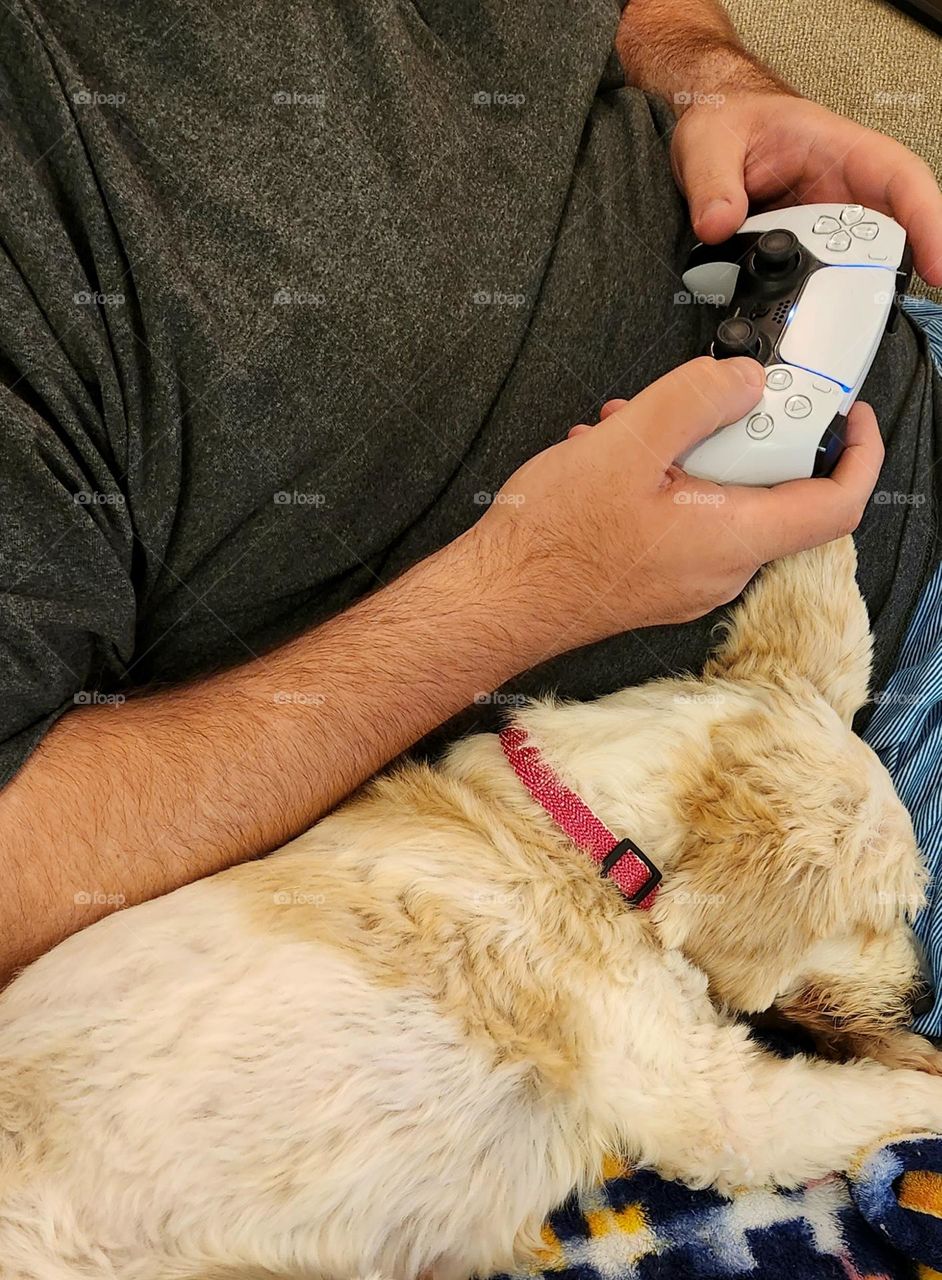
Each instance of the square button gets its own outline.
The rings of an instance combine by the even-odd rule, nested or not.
[[[840,223],[833,217],[825,215],[818,218],[813,225],[813,232],[816,234],[829,234],[840,230]]]

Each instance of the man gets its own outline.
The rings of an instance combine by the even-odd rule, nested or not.
[[[884,676],[933,562],[942,397],[922,343],[906,323],[888,345],[867,386],[888,449],[883,486],[915,500],[866,506],[884,456],[872,410],[858,405],[836,476],[766,491],[719,490],[691,481],[670,464],[685,447],[758,401],[762,374],[750,360],[698,361],[711,317],[673,300],[690,225],[711,242],[730,235],[753,204],[848,200],[887,210],[908,228],[921,275],[942,284],[942,199],[925,165],[896,144],[799,98],[745,51],[712,0],[633,0],[621,15],[611,0],[482,0],[229,2],[223,14],[179,0],[87,0],[9,0],[0,19],[2,84],[2,526],[0,882],[0,971],[4,975],[103,914],[275,847],[322,814],[377,768],[468,706],[493,721],[502,701],[548,685],[581,698],[703,660],[713,619],[678,627],[732,599],[764,561],[860,526],[862,569]]]

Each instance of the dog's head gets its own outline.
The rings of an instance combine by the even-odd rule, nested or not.
[[[703,679],[720,709],[711,719],[708,751],[693,751],[677,773],[678,850],[653,913],[663,942],[682,950],[708,974],[713,998],[744,1014],[771,1010],[809,1029],[822,1049],[843,1055],[906,1026],[925,989],[922,958],[909,922],[924,900],[925,875],[909,818],[878,756],[852,732],[851,721],[866,699],[871,657],[869,623],[854,577],[855,557],[850,539],[771,566],[732,616],[726,642],[709,663]]]

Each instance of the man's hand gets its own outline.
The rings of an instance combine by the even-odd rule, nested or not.
[[[916,270],[930,285],[942,286],[942,195],[928,166],[897,142],[800,97],[785,81],[743,46],[720,0],[631,0],[624,7],[614,44],[629,82],[666,100],[680,120],[671,145],[675,174],[688,199],[696,233],[709,244],[719,242],[735,232],[747,216],[749,205],[770,207],[823,202],[856,202],[890,215],[905,227],[913,248]]]
[[[769,490],[725,489],[691,480],[671,464],[697,438],[747,412],[760,395],[761,370],[753,361],[702,359],[677,369],[629,402],[611,402],[597,428],[580,427],[518,470],[483,517],[460,537],[324,625],[244,665],[113,707],[83,706],[62,716],[0,798],[0,978],[119,905],[131,905],[271,849],[302,830],[398,753],[474,699],[549,656],[629,628],[690,618],[734,597],[763,560],[837,535],[855,526],[878,473],[883,451],[871,412],[859,406],[851,423],[849,448],[831,480],[810,480]],[[133,779],[132,792],[119,803],[114,779]]]
[[[732,235],[748,215],[749,206],[770,207],[823,202],[855,202],[893,216],[906,230],[912,245],[916,270],[930,285],[942,286],[942,194],[929,167],[900,143],[771,84],[770,91],[718,89],[708,99],[694,101],[683,111],[672,141],[672,159],[677,180],[687,196],[696,233],[705,242],[716,243]]]
[[[876,481],[883,460],[883,447],[872,410],[859,402],[848,420],[848,446],[831,478],[802,480],[771,488],[723,487],[689,477],[672,463],[683,451],[718,427],[745,415],[760,398],[764,369],[751,359],[714,360],[703,356],[669,373],[630,401],[614,401],[605,406],[599,426],[575,426],[566,440],[531,459],[513,475],[478,526],[515,564],[515,578],[524,597],[539,602],[526,621],[527,631],[545,653],[564,651],[627,629],[690,620],[736,597],[763,562],[829,540],[855,529]]]

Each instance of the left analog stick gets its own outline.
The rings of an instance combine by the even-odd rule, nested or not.
[[[750,320],[743,317],[733,317],[722,320],[717,327],[711,348],[713,356],[718,359],[743,356],[758,357],[761,350],[761,335],[755,324]]]

